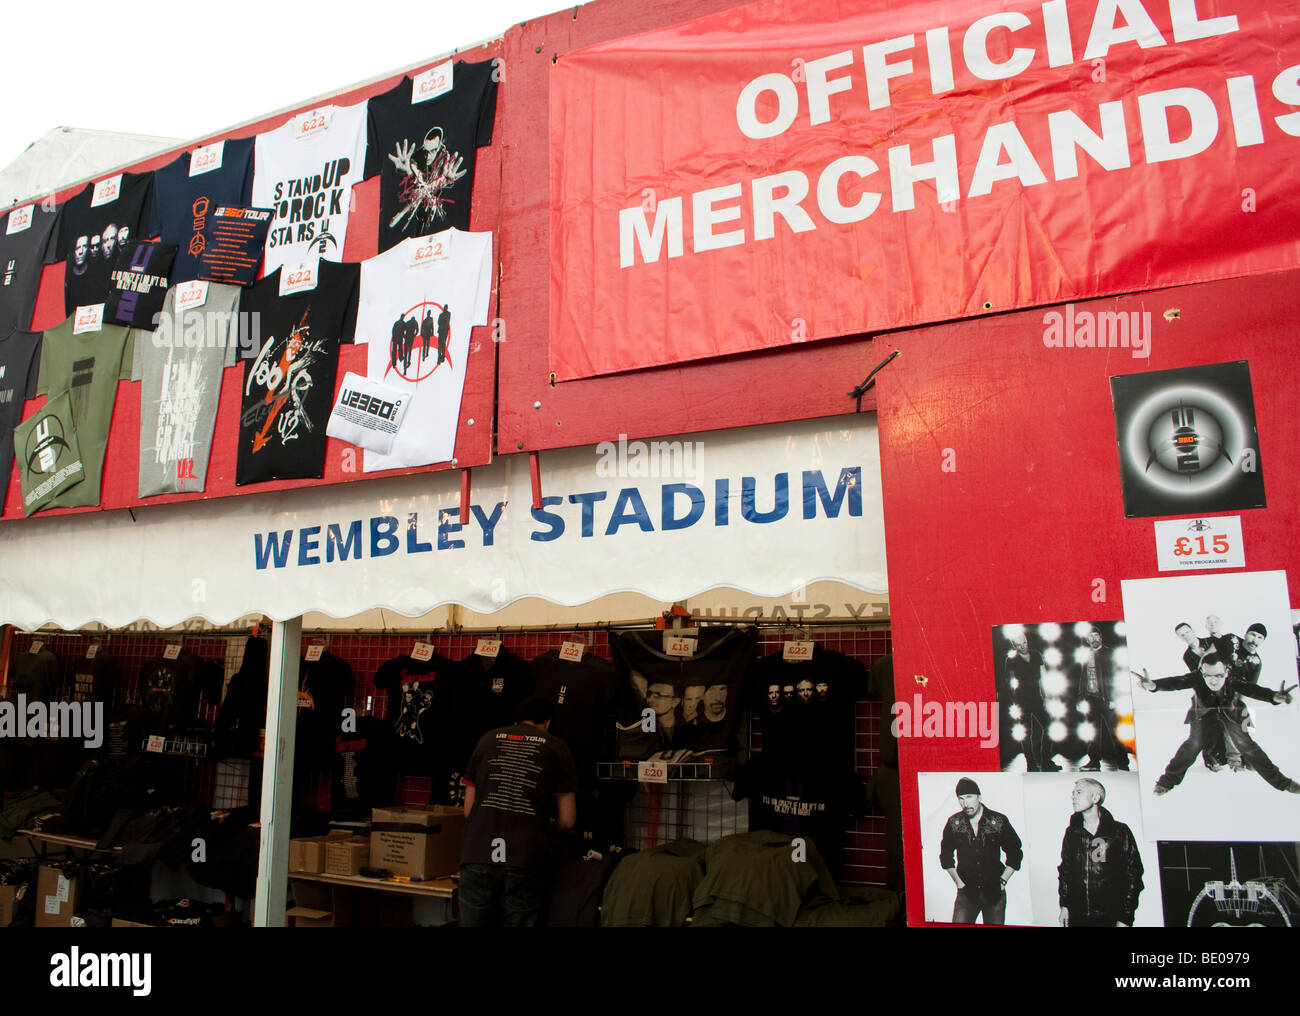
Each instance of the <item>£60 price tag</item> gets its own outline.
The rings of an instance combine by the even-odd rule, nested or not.
[[[1158,566],[1161,571],[1178,571],[1246,567],[1240,515],[1219,518],[1168,520],[1154,522],[1157,547]]]
[[[475,654],[481,656],[489,658],[494,658],[498,656],[502,645],[502,641],[498,639],[479,639],[476,647]]]

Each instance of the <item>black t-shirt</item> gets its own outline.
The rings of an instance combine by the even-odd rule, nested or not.
[[[446,757],[448,771],[454,775],[461,772],[482,735],[493,729],[514,724],[517,703],[533,693],[534,686],[525,661],[517,655],[503,648],[495,658],[472,655],[452,665],[445,674],[448,709],[454,720],[447,734],[448,753]]]
[[[109,286],[104,315],[104,323],[138,328],[149,331],[154,330],[170,284],[169,280],[177,252],[177,247],[152,241],[131,242],[123,252],[118,265],[110,271]]]
[[[380,194],[378,251],[382,253],[408,237],[422,236],[449,228],[469,229],[470,204],[477,147],[491,143],[496,106],[497,84],[492,60],[476,63],[457,62],[452,69],[453,90],[426,101],[412,104],[412,78],[406,77],[391,90],[368,100],[368,142],[365,177],[380,174]]]
[[[25,401],[35,397],[38,382],[42,333],[24,332],[19,331],[0,338],[0,507],[4,504],[13,464],[13,430],[21,420]]]
[[[332,768],[335,754],[335,736],[342,732],[343,710],[345,703],[353,694],[354,682],[351,666],[343,659],[327,651],[316,661],[300,660],[300,666],[295,757],[297,764],[306,769],[328,771]]]
[[[503,864],[509,868],[540,868],[546,857],[548,820],[556,812],[555,795],[577,792],[577,779],[572,755],[560,737],[524,723],[489,731],[477,742],[465,771],[464,783],[475,788],[475,802],[464,828],[461,846],[461,864]],[[504,858],[497,849],[504,848]]]
[[[191,176],[191,152],[184,152],[166,166],[155,171],[152,220],[163,242],[179,248],[171,282],[178,283],[199,278],[199,258],[204,253],[207,241],[206,229],[217,207],[223,205],[247,205],[251,194],[255,138],[229,139],[222,142],[221,167]]]
[[[376,673],[373,684],[388,693],[387,717],[390,725],[400,772],[409,775],[434,775],[436,786],[445,781],[447,774],[442,768],[445,752],[444,740],[450,719],[445,683],[438,683],[438,673],[453,665],[451,661],[436,655],[430,661],[422,662],[401,654],[382,665]]]
[[[355,327],[360,264],[319,261],[317,286],[310,291],[279,297],[281,268],[241,293],[240,310],[259,322],[261,343],[253,359],[245,363],[236,473],[236,485],[286,479],[321,478],[326,446],[326,427],[333,403],[340,343],[351,343]]]
[[[202,693],[203,661],[194,653],[183,649],[174,661],[159,656],[148,659],[142,665],[139,682],[139,699],[144,711],[146,733],[155,734],[184,730],[195,723]],[[138,750],[139,745],[129,745],[128,750]]]
[[[260,270],[267,238],[275,210],[271,208],[258,208],[232,204],[215,206],[206,219],[202,232],[202,251],[198,259],[198,279],[243,286],[254,284]]]
[[[64,204],[59,225],[58,258],[67,261],[65,277],[65,312],[70,315],[76,307],[104,302],[108,295],[111,270],[122,266],[122,239],[128,243],[150,235],[149,210],[152,194],[153,173],[122,173],[115,198],[92,208],[96,183],[88,183],[80,193]]]
[[[535,685],[535,694],[545,696],[556,703],[556,717],[550,729],[566,743],[574,757],[580,786],[584,789],[594,789],[597,778],[597,764],[613,729],[613,708],[618,672],[609,661],[587,653],[576,663],[561,659],[558,651],[552,650],[535,657],[528,666]]]
[[[358,719],[356,732],[340,732],[336,734],[331,809],[333,819],[368,819],[373,808],[391,805],[395,799],[397,777],[396,754],[392,730],[388,723],[372,716]]]
[[[92,659],[80,659],[71,669],[73,681],[72,700],[78,702],[103,702],[107,712],[111,712],[118,679],[118,668],[115,660],[108,656],[98,655]]]
[[[647,705],[656,712],[656,731],[647,744],[638,739],[632,747],[621,740],[620,752],[627,757],[641,757],[659,750],[727,751],[734,747],[735,733],[742,707],[741,690],[745,670],[752,659],[758,636],[755,628],[702,628],[693,658],[667,656],[663,651],[663,631],[614,632],[610,636],[610,649],[626,683],[624,691],[623,723],[637,723]]]
[[[58,260],[58,235],[59,209],[47,209],[40,202],[9,210],[0,221],[0,334],[30,328],[43,267]]]

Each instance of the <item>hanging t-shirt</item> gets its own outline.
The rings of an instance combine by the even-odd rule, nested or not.
[[[514,723],[516,705],[534,692],[534,685],[525,660],[502,647],[495,658],[473,654],[456,663],[441,674],[450,716],[455,718],[443,740],[446,745],[446,767],[453,779],[462,772],[480,737],[493,728],[508,726]],[[457,803],[454,798],[446,803]]]
[[[215,209],[222,205],[244,205],[249,202],[252,186],[255,138],[222,140],[200,148],[194,153],[184,152],[167,165],[155,171],[152,220],[163,242],[178,247],[178,254],[171,277],[173,284],[199,278],[199,258],[204,253],[207,241],[205,230]]]
[[[241,293],[240,312],[257,315],[263,342],[254,359],[245,363],[236,475],[237,486],[280,479],[319,478],[323,474],[327,424],[333,401],[340,343],[351,342],[355,325],[359,265],[321,261],[316,265],[317,283],[313,289],[283,297],[279,296],[281,269]]]
[[[342,712],[346,702],[353,694],[354,680],[351,666],[340,657],[326,650],[317,661],[300,660],[296,739],[296,762],[307,769],[328,771],[332,768],[335,752],[335,736],[342,732]]]
[[[409,240],[361,264],[361,289],[356,342],[368,342],[367,377],[411,393],[404,420],[387,455],[367,449],[364,456],[364,472],[418,466],[450,460],[453,455],[472,326],[486,324],[492,285],[492,234],[449,230],[433,236]]]
[[[254,206],[274,209],[275,213],[265,253],[265,272],[267,276],[282,265],[317,258],[342,261],[353,184],[363,179],[366,148],[366,104],[360,103],[352,106],[328,106],[300,114],[280,127],[256,137],[254,182],[251,201]]]
[[[391,805],[395,800],[397,782],[396,753],[394,749],[392,730],[386,722],[373,717],[358,718],[356,732],[336,733],[331,804],[331,817],[336,820],[370,819],[373,808]]]
[[[149,212],[152,195],[153,173],[123,173],[85,186],[80,193],[64,204],[59,224],[58,259],[67,261],[65,276],[65,313],[72,314],[76,307],[103,303],[108,294],[111,271],[122,263],[122,246],[151,235]]]
[[[528,666],[535,685],[534,694],[545,696],[555,703],[556,715],[550,730],[563,740],[573,754],[580,784],[586,790],[596,786],[597,768],[605,742],[613,730],[613,708],[618,672],[608,660],[585,652],[578,662],[564,661],[556,649],[536,656]]]
[[[188,307],[178,314],[175,309],[177,286],[167,292],[156,332],[136,337],[132,381],[140,381],[140,450],[138,496],[142,498],[171,493],[203,491],[224,368],[236,365],[239,289],[212,283],[191,283],[186,291]]]
[[[257,278],[262,261],[274,209],[221,205],[215,208],[207,218],[202,234],[203,248],[198,260],[198,278],[218,282],[243,286],[251,285]]]
[[[450,70],[450,90],[418,103],[411,77],[368,101],[368,144],[365,176],[380,175],[378,251],[384,252],[403,240],[454,227],[467,231],[470,223],[470,205],[477,147],[491,144],[497,99],[494,60],[475,63],[457,62]],[[422,75],[422,85],[432,84]]]
[[[435,654],[430,661],[418,661],[407,655],[400,655],[384,663],[376,673],[373,684],[388,693],[387,717],[391,726],[400,770],[405,775],[433,775],[436,785],[446,781],[447,775],[443,768],[446,732],[455,721],[447,696],[447,684],[438,682],[438,673],[452,666],[453,662]]]
[[[84,481],[86,469],[76,436],[70,394],[65,391],[48,399],[46,404],[14,429],[14,441],[19,453],[19,470],[24,512],[27,516],[51,506],[55,498]]]
[[[58,260],[58,235],[59,209],[35,203],[12,208],[0,221],[0,334],[30,328],[43,267]]]
[[[110,281],[103,320],[108,323],[153,331],[170,283],[169,279],[177,251],[176,247],[152,241],[130,242],[123,250],[118,265],[110,271]]]
[[[45,507],[77,507],[98,505],[103,463],[119,380],[130,380],[134,332],[128,328],[107,324],[100,330],[73,335],[73,321],[70,317],[59,325],[44,331],[38,394],[55,395],[65,392],[70,393],[72,417],[85,471],[84,480],[53,498]]]
[[[203,661],[197,654],[183,649],[174,660],[159,655],[146,660],[141,667],[139,682],[139,701],[145,712],[148,733],[160,734],[170,731],[182,731],[196,722],[203,689],[201,675]]]
[[[0,506],[4,505],[13,464],[14,446],[14,428],[19,424],[24,407],[24,402],[35,397],[39,373],[39,355],[42,334],[34,332],[17,331],[0,337]]]
[[[73,681],[72,701],[81,702],[103,702],[107,713],[111,711],[118,678],[118,667],[115,660],[105,655],[98,655],[91,659],[84,658],[77,660],[71,669]]]

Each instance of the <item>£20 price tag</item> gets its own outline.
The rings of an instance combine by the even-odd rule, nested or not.
[[[164,749],[165,740],[163,735],[150,735],[147,740],[146,751],[154,753],[162,753]]]
[[[667,764],[659,762],[643,762],[638,763],[638,781],[644,783],[655,783],[664,784],[668,783]]]

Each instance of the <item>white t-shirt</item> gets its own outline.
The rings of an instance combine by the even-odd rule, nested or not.
[[[342,262],[352,185],[363,178],[367,139],[367,111],[365,101],[349,107],[329,106],[298,115],[280,127],[256,137],[253,197],[254,206],[274,209],[264,257],[264,274],[270,274],[282,265],[317,258]]]
[[[367,377],[414,394],[388,455],[365,450],[365,473],[449,461],[453,456],[472,326],[486,324],[492,285],[492,233],[450,229],[427,237],[409,238],[362,264],[355,343],[368,343]]]

